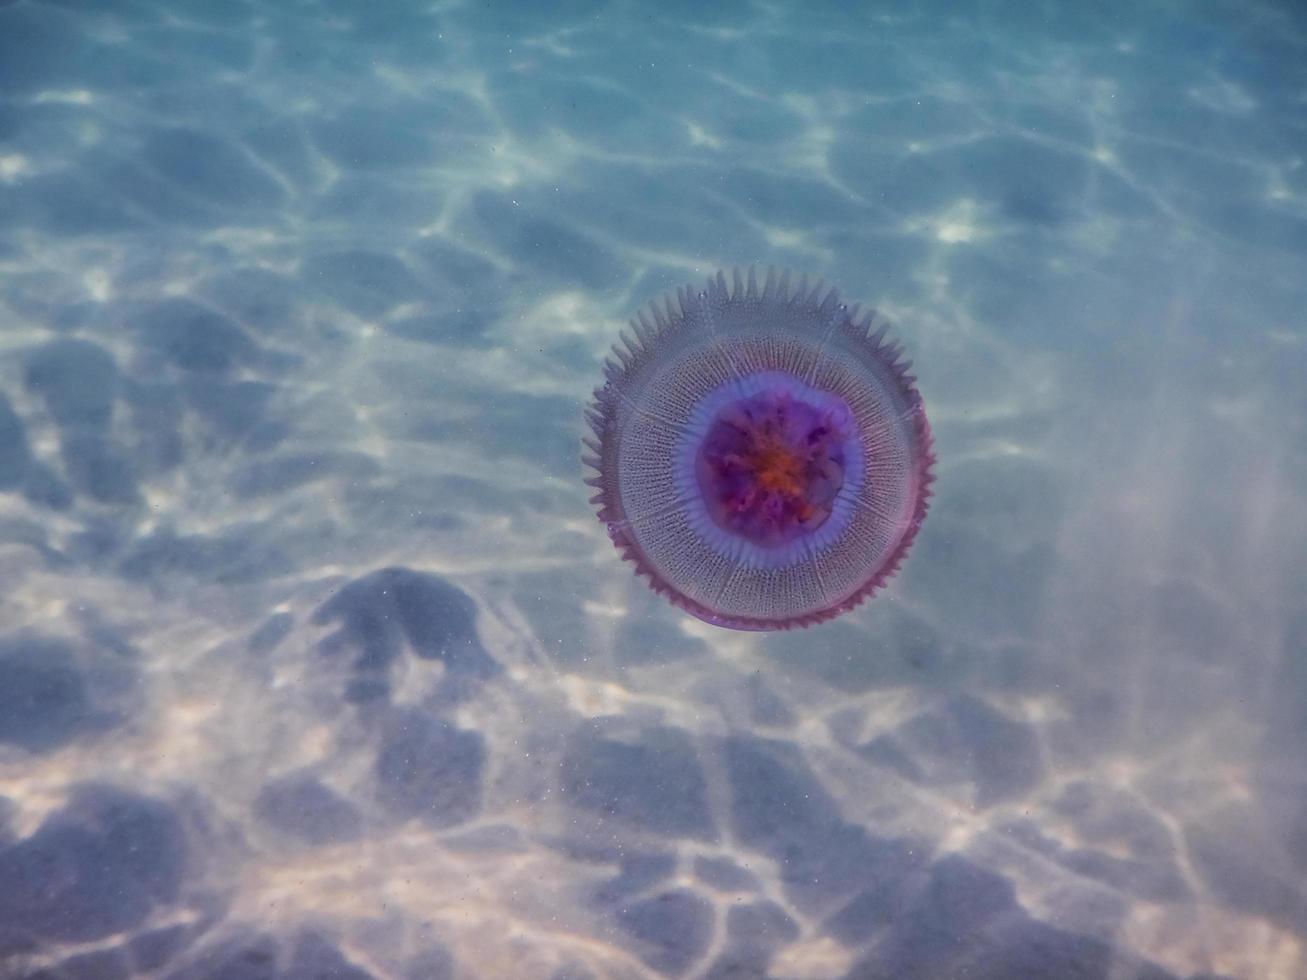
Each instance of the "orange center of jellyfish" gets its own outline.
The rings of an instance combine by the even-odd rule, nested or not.
[[[780,546],[817,529],[829,518],[836,496],[844,483],[845,444],[849,436],[847,414],[815,406],[785,390],[766,391],[733,402],[721,409],[709,425],[696,459],[696,476],[708,513],[720,528],[762,547]]]

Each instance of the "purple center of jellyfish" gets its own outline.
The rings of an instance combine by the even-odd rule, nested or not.
[[[728,402],[713,418],[696,456],[696,477],[708,513],[719,528],[765,548],[783,545],[820,527],[830,517],[835,498],[844,483],[846,461],[845,446],[851,435],[851,418],[844,406],[816,406],[780,387]]]

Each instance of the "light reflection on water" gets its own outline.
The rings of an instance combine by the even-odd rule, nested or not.
[[[0,826],[0,976],[614,979],[637,977],[1300,977],[1307,968],[1307,616],[1303,596],[1307,203],[1301,178],[1307,29],[1289,4],[1031,8],[994,2],[855,11],[842,4],[632,4],[66,3],[0,3]],[[730,634],[683,617],[627,573],[589,511],[578,458],[582,408],[617,325],[644,301],[720,267],[758,263],[820,274],[894,320],[929,408],[940,461],[931,515],[891,589],[845,619],[791,635]]]

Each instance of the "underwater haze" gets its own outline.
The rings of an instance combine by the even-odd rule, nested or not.
[[[9,0],[0,3],[0,979],[41,980],[1300,980],[1307,975],[1307,10],[1296,0],[917,1]],[[934,433],[936,496],[902,569],[876,597],[835,621],[786,633],[715,629],[657,597],[616,553],[582,483],[583,411],[620,329],[649,300],[735,266],[809,273],[881,311],[906,349]]]

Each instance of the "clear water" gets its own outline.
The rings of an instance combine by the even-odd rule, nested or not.
[[[625,980],[629,978],[1303,978],[1307,963],[1307,20],[1297,3],[846,3],[114,2],[17,0],[0,8],[0,977]],[[938,441],[938,497],[906,567],[887,592],[846,618],[802,633],[762,636],[715,630],[676,612],[628,574],[589,509],[578,458],[582,408],[617,329],[643,302],[719,268],[757,263],[819,274],[891,316],[913,359]]]

